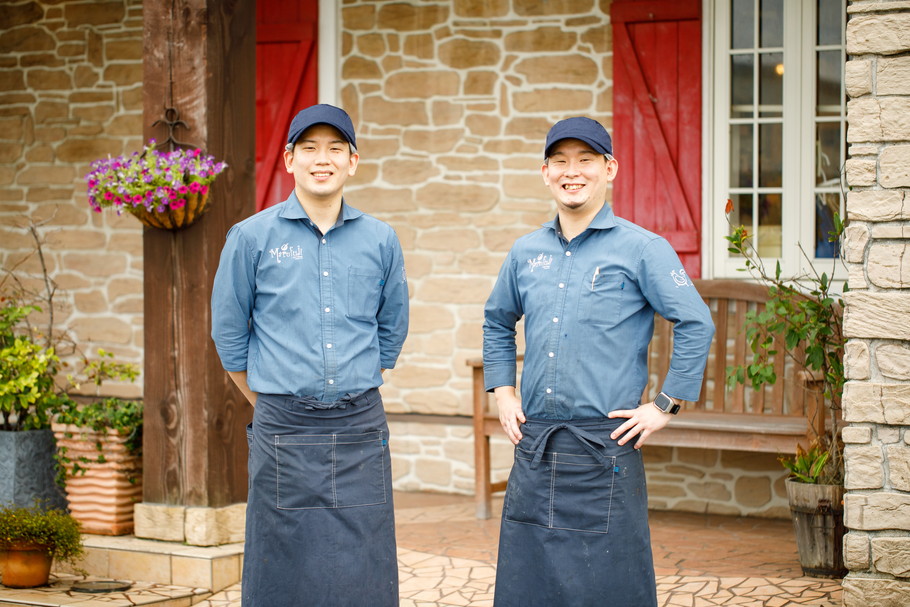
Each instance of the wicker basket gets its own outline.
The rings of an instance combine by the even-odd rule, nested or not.
[[[127,209],[134,215],[146,226],[163,229],[175,230],[187,227],[199,218],[208,209],[209,194],[190,193],[186,195],[187,202],[182,208],[170,209],[164,212],[152,212],[141,205]]]

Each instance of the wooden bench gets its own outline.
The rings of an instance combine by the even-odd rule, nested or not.
[[[728,391],[726,385],[726,369],[752,359],[743,328],[747,311],[762,308],[768,299],[766,287],[753,283],[719,279],[695,281],[696,287],[710,308],[716,329],[710,352],[699,401],[684,404],[682,411],[665,428],[649,437],[648,445],[670,446],[778,453],[792,453],[798,443],[805,444],[824,432],[824,419],[821,396],[807,372],[798,369],[779,343],[773,360],[778,380],[774,385],[755,391],[741,384]],[[484,389],[482,357],[467,360],[473,371],[473,424],[474,428],[476,517],[485,519],[491,516],[492,493],[505,490],[506,482],[491,483],[490,436],[504,435],[492,397]],[[649,380],[642,397],[642,402],[652,401],[669,368],[672,351],[672,324],[657,315],[654,333],[649,349]]]

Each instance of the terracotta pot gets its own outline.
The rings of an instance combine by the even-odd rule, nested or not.
[[[52,557],[45,546],[28,543],[16,543],[0,551],[0,571],[2,571],[2,585],[13,588],[28,588],[45,585],[48,581],[52,562]]]
[[[196,221],[208,208],[209,197],[208,193],[204,194],[196,193],[188,193],[186,197],[187,203],[183,208],[171,209],[161,213],[148,211],[144,206],[130,207],[125,207],[145,225],[156,228],[174,230],[186,227]]]
[[[58,447],[66,447],[68,458],[79,463],[84,472],[74,473],[72,465],[67,466],[66,489],[70,512],[80,522],[84,533],[106,535],[122,535],[131,533],[134,528],[133,505],[142,500],[141,457],[129,453],[125,445],[126,438],[112,430],[102,433],[70,425],[52,424]],[[98,462],[98,443],[104,456],[104,462]]]

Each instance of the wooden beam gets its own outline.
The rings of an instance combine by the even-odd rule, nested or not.
[[[166,107],[175,108],[188,128],[176,127],[174,137],[202,149],[230,165],[212,186],[210,211],[192,226],[177,232],[146,228],[143,235],[144,249],[145,350],[144,501],[177,505],[218,507],[246,500],[246,441],[244,428],[253,411],[222,369],[210,337],[210,288],[228,228],[254,211],[255,98],[255,0],[164,0],[143,5],[144,33],[144,137],[166,140],[167,128],[153,124],[164,117]]]

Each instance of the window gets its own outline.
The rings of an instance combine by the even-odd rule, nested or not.
[[[837,253],[826,237],[833,226],[833,214],[844,212],[841,176],[846,150],[846,102],[843,73],[845,61],[845,0],[716,0],[709,29],[709,67],[713,72],[709,105],[710,151],[707,195],[710,223],[708,250],[715,276],[737,276],[742,262],[727,252],[723,236],[730,232],[722,211],[727,197],[734,202],[733,223],[746,225],[761,256],[767,260],[780,260],[784,273],[795,274],[804,266],[798,243],[811,259],[832,258]]]

